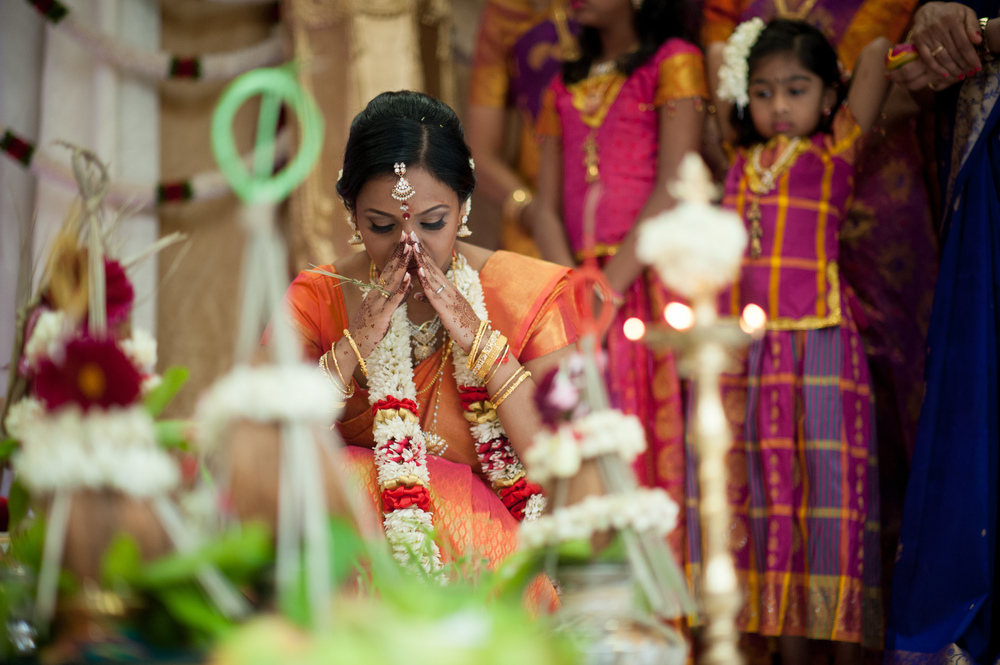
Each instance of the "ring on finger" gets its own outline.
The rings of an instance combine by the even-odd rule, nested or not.
[[[388,300],[391,296],[391,294],[390,293],[385,291],[381,291],[379,295],[383,298]]]
[[[928,82],[927,87],[932,90],[936,91],[936,87],[934,83],[932,82]]]
[[[930,55],[933,57],[937,56],[940,53],[945,49],[944,45],[938,45],[935,49],[931,51]]]
[[[434,291],[435,295],[440,294],[441,292],[445,287],[445,285],[443,283],[439,288]]]

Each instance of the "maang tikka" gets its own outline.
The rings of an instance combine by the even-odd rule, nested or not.
[[[392,191],[392,197],[396,200],[401,202],[400,208],[403,212],[402,216],[404,220],[410,219],[409,207],[406,201],[414,195],[415,191],[405,177],[406,169],[405,163],[398,162],[394,164],[394,173],[400,177]]]

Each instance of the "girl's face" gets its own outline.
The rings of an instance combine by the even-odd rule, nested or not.
[[[400,241],[400,232],[415,232],[423,252],[445,272],[451,262],[461,209],[457,193],[422,167],[407,168],[405,177],[415,192],[406,202],[409,208],[406,219],[400,203],[392,197],[392,191],[400,177],[393,174],[384,174],[372,178],[361,187],[355,203],[356,219],[365,247],[379,271],[383,269]],[[414,289],[419,291],[419,282],[413,274]],[[416,271],[416,264],[411,262],[411,271]]]
[[[835,89],[825,85],[820,77],[803,67],[795,53],[776,53],[762,58],[751,73],[749,81],[749,109],[755,128],[766,140],[780,134],[787,137],[808,136],[816,131],[824,115],[836,101]]]
[[[577,21],[580,25],[593,28],[600,28],[610,24],[625,13],[632,14],[631,0],[572,0],[571,4]]]

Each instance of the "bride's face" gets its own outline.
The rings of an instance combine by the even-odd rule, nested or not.
[[[355,217],[366,248],[379,271],[383,269],[399,243],[401,231],[416,234],[423,252],[446,272],[450,264],[461,212],[461,206],[456,192],[422,167],[408,168],[404,176],[415,192],[406,202],[408,210],[401,210],[401,202],[392,197],[393,190],[399,180],[399,176],[389,174],[373,177],[361,187],[355,203]],[[415,291],[420,289],[415,264],[411,263]]]

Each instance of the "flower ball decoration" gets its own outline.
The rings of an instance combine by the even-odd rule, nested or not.
[[[747,233],[740,216],[733,212],[721,209],[711,203],[718,193],[706,166],[699,156],[691,152],[681,161],[678,180],[671,185],[671,193],[679,202],[674,208],[645,222],[640,229],[637,253],[640,260],[653,266],[668,287],[683,296],[695,300],[713,296],[733,282],[738,275],[748,239]]]

